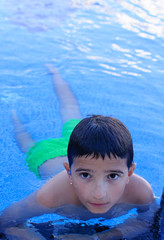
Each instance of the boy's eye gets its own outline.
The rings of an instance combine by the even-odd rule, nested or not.
[[[91,177],[89,173],[85,172],[81,173],[80,172],[80,176],[85,179],[87,179]]]
[[[114,180],[118,179],[119,175],[118,177],[118,174],[112,173],[109,175],[108,174],[108,179]]]

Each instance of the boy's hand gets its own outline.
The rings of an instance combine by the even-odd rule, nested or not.
[[[8,240],[32,240],[30,239],[37,240],[46,240],[41,234],[37,232],[33,229],[26,227],[20,227],[22,228],[14,227],[9,227],[11,228],[7,228],[4,233],[6,234]]]

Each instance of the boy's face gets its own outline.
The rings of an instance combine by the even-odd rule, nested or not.
[[[127,159],[122,159],[118,157],[115,158],[112,154],[110,158],[106,155],[104,160],[100,157],[97,159],[92,156],[84,156],[75,158],[73,163],[71,167],[71,171],[70,180],[71,180],[76,193],[80,201],[90,212],[95,213],[104,213],[108,211],[111,207],[120,202],[121,202],[126,185],[129,181],[129,173],[127,165]]]

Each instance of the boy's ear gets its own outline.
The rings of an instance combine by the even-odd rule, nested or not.
[[[128,174],[129,178],[133,173],[136,167],[136,163],[132,163],[132,165],[129,169]]]
[[[72,184],[72,180],[71,171],[69,164],[66,162],[63,163],[65,169],[67,172],[69,179],[69,183]]]
[[[65,171],[66,169],[68,176],[70,172],[70,168],[68,163],[66,162],[63,163],[65,169]]]

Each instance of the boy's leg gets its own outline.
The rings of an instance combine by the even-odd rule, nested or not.
[[[26,130],[24,126],[20,121],[15,110],[13,110],[11,111],[14,128],[14,131],[16,140],[19,147],[22,152],[26,153],[28,152],[30,147],[32,147],[35,143],[35,142],[30,135]],[[62,166],[64,161],[67,161],[67,157],[66,156],[64,157],[57,157],[53,159],[49,159],[42,164],[38,169],[39,172],[42,179],[46,179],[51,177],[63,170]]]
[[[54,88],[56,94],[58,98],[60,106],[60,111],[63,124],[70,120],[71,119],[81,119],[81,115],[77,101],[70,88],[67,82],[61,78],[61,77],[56,67],[55,67],[51,64],[47,64],[45,65],[49,71],[52,75],[52,81]],[[39,168],[39,172],[41,176],[43,179],[54,176],[55,175],[63,170],[63,162],[68,160],[67,159],[67,155],[63,157],[59,156],[58,157],[51,159],[48,160],[42,164]]]
[[[77,101],[70,88],[67,82],[64,81],[61,77],[58,71],[53,65],[49,64],[45,65],[49,70],[50,73],[54,75],[52,80],[54,87],[56,93],[58,97],[60,105],[61,116],[63,123],[63,124],[71,119],[81,119],[81,115],[79,109]],[[18,145],[21,150],[25,153],[27,153],[30,147],[32,147],[35,143],[35,142],[30,135],[25,129],[25,128],[18,118],[18,117],[15,110],[12,110],[12,120],[13,118],[15,136]],[[60,156],[53,159],[48,160],[39,167],[39,172],[42,178],[52,177],[51,176],[55,174],[53,173],[58,173],[61,168],[63,161],[67,161],[67,157],[60,157]],[[49,170],[53,169],[53,171]]]
[[[11,111],[12,117],[14,128],[15,137],[17,141],[17,143],[19,147],[22,152],[27,153],[30,147],[32,147],[35,143],[35,142],[32,138],[31,136],[26,130],[24,126],[20,121],[15,110],[14,109]]]
[[[61,117],[63,122],[63,124],[69,120],[72,119],[81,119],[81,115],[77,101],[70,88],[67,82],[61,78],[61,77],[56,67],[55,67],[51,64],[46,64],[45,66],[47,67],[49,71],[53,76],[52,80],[54,88],[55,91],[59,100],[60,106]]]
[[[61,117],[63,122],[63,124],[70,120],[71,119],[81,119],[81,115],[77,101],[70,88],[67,82],[62,79],[56,67],[55,67],[51,64],[46,64],[46,66],[51,74],[52,74],[52,82],[54,87],[55,93],[56,93],[59,100]],[[52,177],[64,169],[62,167],[64,161],[67,161],[67,156],[62,157],[58,155],[58,157],[51,159],[48,160],[43,164],[39,167],[39,172],[42,178],[44,179],[48,177]]]

